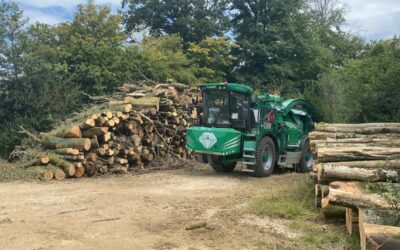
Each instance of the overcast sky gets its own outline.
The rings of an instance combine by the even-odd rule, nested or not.
[[[346,15],[347,23],[343,28],[352,31],[357,34],[364,37],[367,41],[372,40],[389,38],[400,33],[400,0],[340,0],[347,6],[348,11]],[[83,0],[65,0],[61,1],[53,0],[17,0],[17,2],[31,22],[41,22],[49,24],[53,24],[72,19],[75,8],[77,4],[87,2]],[[96,0],[95,2],[99,4],[107,3],[111,5],[114,11],[121,7],[121,0]]]

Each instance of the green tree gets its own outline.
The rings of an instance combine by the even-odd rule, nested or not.
[[[12,2],[2,2],[0,9],[1,31],[0,52],[1,56],[0,69],[1,73],[0,81],[0,155],[5,156],[11,151],[13,147],[21,141],[21,137],[16,131],[19,125],[38,130],[50,129],[53,122],[74,109],[79,93],[76,85],[59,73],[66,70],[65,65],[48,63],[50,55],[54,54],[53,45],[49,46],[43,41],[54,42],[56,36],[50,27],[42,25],[33,26],[27,30],[26,22],[16,4]]]
[[[200,82],[222,82],[227,80],[227,76],[232,66],[237,59],[237,58],[232,55],[232,50],[239,47],[237,45],[229,41],[227,37],[222,36],[215,38],[208,37],[199,43],[190,43],[190,46],[188,50],[189,55],[195,65],[195,75]]]
[[[182,41],[179,35],[169,35],[158,38],[156,37],[145,37],[142,43],[139,47],[130,48],[135,54],[140,56],[140,66],[138,67],[143,74],[149,79],[156,81],[166,81],[169,77],[179,82],[186,83],[192,83],[196,81],[190,59],[184,53]]]
[[[337,0],[308,0],[309,5],[308,12],[311,18],[311,24],[324,49],[327,51],[325,55],[329,62],[329,67],[338,68],[346,62],[347,60],[356,58],[364,48],[364,42],[361,38],[350,33],[342,30],[341,27],[345,22],[346,9],[342,6],[341,6]]]
[[[350,60],[340,69],[332,72],[321,79],[322,96],[324,101],[323,106],[327,106],[335,101],[337,105],[335,111],[334,115],[328,116],[329,121],[340,122],[396,122],[400,121],[400,39],[397,37],[373,43],[358,59]],[[333,97],[331,89],[335,89],[336,94]]]
[[[127,72],[125,66],[121,64],[124,53],[122,45],[127,38],[121,27],[121,23],[122,17],[118,14],[111,14],[111,10],[110,6],[102,5],[95,5],[91,0],[85,5],[78,5],[77,11],[72,22],[67,22],[59,24],[56,28],[56,33],[58,36],[58,44],[62,53],[62,60],[66,62],[68,66],[68,70],[73,78],[73,80],[79,84],[85,92],[92,94],[99,94],[111,91],[130,76],[130,72]]]
[[[223,0],[184,0],[172,1],[150,0],[123,0],[122,3],[127,9],[124,14],[124,20],[128,31],[142,31],[148,29],[151,35],[159,36],[166,34],[179,34],[183,40],[185,45],[189,42],[200,42],[208,36],[210,37],[222,35],[227,29],[229,22],[225,12],[227,9],[227,1]]]
[[[241,47],[236,52],[240,62],[236,65],[233,77],[241,81],[257,85],[265,89],[280,89],[283,94],[303,92],[307,82],[317,79],[317,76],[324,66],[320,64],[318,60],[321,49],[321,47],[310,25],[310,17],[305,11],[305,3],[301,0],[244,0],[246,1],[233,0],[231,5],[233,28],[237,43]]]

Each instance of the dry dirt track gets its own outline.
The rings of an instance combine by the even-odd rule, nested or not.
[[[252,177],[245,173],[238,172],[231,174],[216,174],[207,167],[202,166],[193,170],[187,169],[153,173],[136,176],[106,177],[88,179],[70,180],[62,182],[6,183],[0,184],[0,249],[7,249],[193,249],[257,249],[260,242],[269,249],[300,249],[296,242],[297,233],[285,227],[279,220],[253,215],[248,210],[248,204],[266,192],[270,185],[283,185],[285,178],[293,174],[275,175],[271,177],[260,179]],[[195,230],[185,230],[185,227],[197,222],[206,222],[208,226]]]

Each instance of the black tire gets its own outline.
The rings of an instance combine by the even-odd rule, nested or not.
[[[256,149],[256,163],[254,166],[254,175],[257,177],[266,177],[270,175],[274,170],[276,163],[276,150],[274,141],[270,137],[266,136],[267,137],[262,138]]]
[[[304,173],[309,172],[312,170],[313,164],[313,155],[311,151],[310,140],[307,139],[304,143],[303,145],[302,152],[299,164],[298,165],[296,168],[296,171],[299,172]]]
[[[236,166],[237,163],[236,162],[228,164],[223,163],[222,157],[221,156],[209,155],[208,157],[208,161],[209,165],[213,168],[215,172],[232,172]]]

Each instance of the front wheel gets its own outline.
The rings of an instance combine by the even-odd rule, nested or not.
[[[216,172],[232,172],[234,169],[236,165],[236,162],[227,164],[223,162],[222,158],[221,156],[209,155],[208,157],[208,161],[210,165],[214,170]]]
[[[276,162],[276,155],[275,144],[273,140],[269,137],[268,136],[263,138],[262,138],[260,142],[257,147],[256,154],[256,163],[254,167],[254,175],[257,177],[265,177],[270,175],[274,170],[274,169]]]
[[[300,161],[296,169],[298,173],[299,172],[303,172],[301,173],[309,172],[312,170],[313,164],[313,155],[311,151],[310,140],[306,140],[304,144],[302,150]]]

